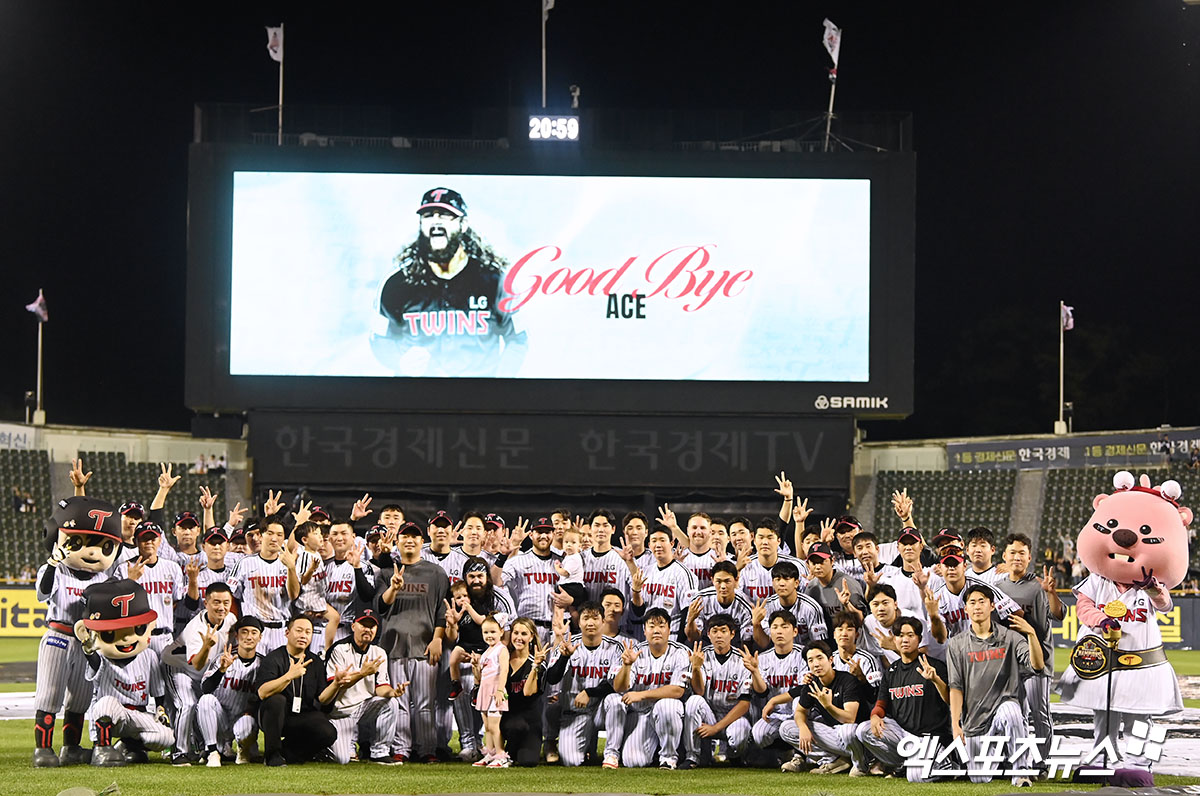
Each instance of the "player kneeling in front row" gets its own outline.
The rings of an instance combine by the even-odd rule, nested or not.
[[[256,717],[250,705],[255,689],[259,666],[264,657],[256,652],[262,637],[263,623],[256,617],[244,616],[229,629],[231,639],[216,661],[210,663],[201,684],[202,693],[196,705],[196,719],[205,748],[206,766],[218,767],[222,764],[219,744],[228,749],[232,741],[236,743],[236,764],[242,764],[258,760],[257,739],[258,728]]]
[[[729,614],[720,613],[708,618],[706,629],[710,644],[701,649],[700,643],[696,642],[690,660],[691,668],[690,681],[693,694],[685,702],[683,737],[685,759],[680,768],[689,769],[706,763],[708,757],[714,762],[723,762],[729,758],[740,758],[751,738],[751,726],[747,716],[750,706],[751,675],[742,653],[735,645],[738,638],[737,620]]]
[[[378,617],[372,609],[363,609],[351,624],[352,635],[337,642],[328,650],[326,658],[327,670],[335,672],[357,670],[350,683],[338,694],[330,715],[338,736],[332,748],[335,761],[340,764],[347,764],[353,755],[354,743],[359,745],[359,758],[384,765],[399,765],[391,758],[390,745],[400,714],[396,698],[403,694],[407,684],[394,685],[390,682],[387,656],[381,647],[372,644],[378,629]]]
[[[123,751],[113,746],[120,739],[126,749],[136,754],[168,748],[175,742],[174,732],[147,710],[150,697],[161,700],[165,692],[160,658],[149,646],[158,616],[150,607],[146,591],[130,578],[96,584],[85,590],[85,618],[76,623],[74,630],[86,657],[87,667],[86,677],[94,684],[93,700],[86,716],[92,721],[93,749],[91,764],[95,766],[123,766],[128,762]]]
[[[685,646],[671,640],[671,619],[661,607],[646,611],[644,625],[646,640],[636,645],[627,642],[613,677],[613,689],[622,695],[620,700],[608,700],[605,704],[615,713],[606,723],[615,730],[607,739],[604,766],[612,769],[622,760],[627,767],[648,767],[658,752],[661,769],[677,768],[677,750],[682,734],[683,708],[682,699],[691,669],[689,652]],[[620,760],[615,756],[620,749]]]
[[[868,718],[871,708],[870,687],[850,673],[833,669],[831,651],[824,641],[815,641],[805,646],[803,654],[809,670],[804,676],[801,684],[789,690],[789,694],[794,700],[794,722],[784,722],[780,729],[781,737],[811,761],[820,761],[820,765],[812,771],[818,774],[836,774],[851,769],[851,776],[863,776],[868,772],[863,748],[854,743],[856,726]],[[783,770],[788,771],[791,764],[785,764]]]

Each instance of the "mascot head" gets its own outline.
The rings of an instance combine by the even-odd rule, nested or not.
[[[1174,588],[1182,582],[1188,570],[1188,526],[1194,517],[1191,510],[1178,504],[1182,489],[1176,481],[1170,480],[1153,489],[1149,477],[1143,473],[1138,484],[1130,472],[1122,471],[1114,475],[1114,493],[1097,495],[1093,501],[1094,512],[1078,536],[1077,547],[1081,561],[1090,571],[1122,584],[1137,583],[1152,575],[1167,588]]]
[[[89,652],[93,650],[110,659],[125,659],[135,657],[149,646],[158,615],[150,606],[147,594],[141,585],[130,579],[108,581],[90,586],[83,592],[86,605],[85,618],[77,622],[73,630]]]
[[[58,549],[65,564],[72,569],[99,572],[110,569],[121,546],[121,517],[116,508],[107,502],[89,497],[72,497],[58,502],[54,512],[45,522],[43,542],[45,549],[53,554]]]

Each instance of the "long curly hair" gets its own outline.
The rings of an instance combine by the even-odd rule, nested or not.
[[[394,261],[398,270],[403,271],[407,282],[416,285],[433,285],[439,281],[428,266],[427,251],[422,245],[421,236],[395,255]],[[473,229],[468,228],[461,235],[459,242],[469,258],[476,261],[481,268],[501,275],[508,268],[508,261],[498,255]]]

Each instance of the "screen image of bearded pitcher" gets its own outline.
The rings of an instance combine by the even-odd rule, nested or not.
[[[515,326],[513,314],[500,310],[507,262],[470,225],[467,202],[459,192],[442,186],[425,191],[416,210],[417,223],[416,238],[394,257],[395,272],[385,280],[379,295],[378,310],[385,322],[379,325],[385,329],[372,335],[371,347],[378,360],[400,376],[459,377],[504,377],[516,374],[527,351],[526,334]]]

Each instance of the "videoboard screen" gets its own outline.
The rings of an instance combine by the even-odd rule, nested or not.
[[[196,143],[191,150],[186,401],[196,411],[328,408],[342,410],[620,412],[795,415],[817,413],[901,416],[911,412],[915,163],[911,155],[868,153],[833,157],[746,153],[627,153],[356,151]]]
[[[229,373],[239,375],[627,380],[865,382],[869,379],[870,181],[865,179],[783,179],[445,174],[282,173],[237,171],[233,176],[232,290]],[[254,309],[263,294],[285,308],[320,307],[320,318],[295,316],[291,323]]]

